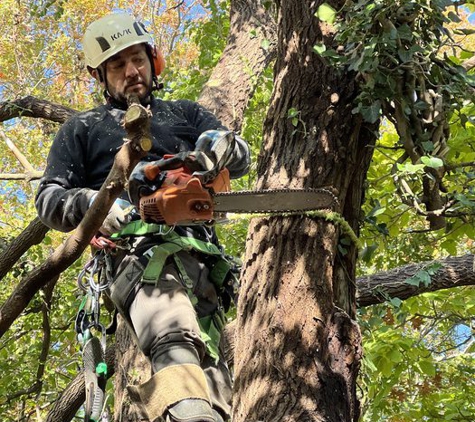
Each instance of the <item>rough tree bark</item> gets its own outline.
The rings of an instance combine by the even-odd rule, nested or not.
[[[357,299],[358,307],[364,307],[382,303],[391,298],[397,298],[404,300],[417,295],[429,292],[456,287],[466,286],[475,284],[475,258],[473,254],[469,254],[459,257],[449,257],[443,260],[425,262],[414,264],[410,264],[390,270],[390,271],[378,273],[365,277],[361,277],[357,279]],[[423,271],[435,263],[441,264],[441,268],[432,276],[429,285],[421,285],[411,284],[407,282],[408,279],[415,276],[418,272]]]
[[[35,218],[25,229],[22,233],[11,241],[2,251],[0,258],[0,280],[6,275],[20,258],[31,246],[39,244],[42,242],[46,234],[50,229],[42,223],[39,218]]]
[[[0,122],[1,122],[18,117],[26,117],[43,118],[52,121],[62,123],[70,116],[76,113],[77,111],[68,107],[56,104],[46,100],[42,100],[32,96],[28,96],[17,100],[0,103]]]
[[[263,71],[275,57],[276,47],[276,23],[270,14],[262,5],[262,1],[232,0],[230,11],[230,30],[226,46],[218,63],[214,69],[210,78],[202,90],[198,101],[213,112],[225,125],[237,132],[241,129],[244,111],[256,87],[256,81]]]
[[[235,363],[236,373],[233,421],[298,422],[317,421],[356,421],[360,413],[356,393],[356,381],[361,355],[360,332],[353,318],[355,307],[355,249],[343,260],[337,249],[340,233],[337,222],[303,217],[254,219],[249,228],[237,321]],[[337,73],[323,62],[312,50],[314,45],[332,37],[328,27],[319,23],[315,15],[320,2],[283,0],[278,2],[278,51],[274,74],[274,90],[264,128],[264,143],[258,163],[258,188],[273,188],[331,186],[337,190],[340,205],[337,209],[356,231],[364,181],[375,139],[370,131],[362,130],[361,121],[350,112],[357,88],[351,75]],[[295,127],[288,115],[290,108],[296,111],[297,123]],[[333,7],[338,10],[342,5],[333,3]]]

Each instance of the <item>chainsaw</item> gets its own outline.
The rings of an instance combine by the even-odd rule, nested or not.
[[[145,195],[139,195],[138,208],[141,219],[148,223],[156,223],[174,225],[212,224],[226,219],[226,213],[261,213],[273,215],[288,213],[298,213],[326,209],[332,209],[339,201],[331,188],[265,190],[231,191],[229,171],[225,168],[210,182],[205,184],[185,166],[161,172],[158,166],[150,164],[144,167],[145,178],[149,181],[155,181],[161,178],[160,187],[153,192]]]

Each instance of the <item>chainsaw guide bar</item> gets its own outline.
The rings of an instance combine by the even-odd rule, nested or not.
[[[221,213],[264,213],[269,214],[305,212],[326,209],[331,209],[339,202],[336,196],[330,189],[324,188],[317,188],[313,189],[280,189],[276,190],[272,189],[256,191],[221,192],[212,194],[212,198],[214,207],[214,212]]]

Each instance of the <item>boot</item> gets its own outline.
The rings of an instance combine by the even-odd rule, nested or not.
[[[200,399],[185,399],[170,407],[167,411],[166,422],[216,422],[218,421],[215,416],[216,414],[207,401]]]

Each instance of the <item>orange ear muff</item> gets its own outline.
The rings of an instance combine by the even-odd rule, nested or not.
[[[155,76],[159,76],[163,71],[165,67],[166,63],[161,53],[157,48],[156,46],[153,46],[151,50],[152,57],[155,74]]]

